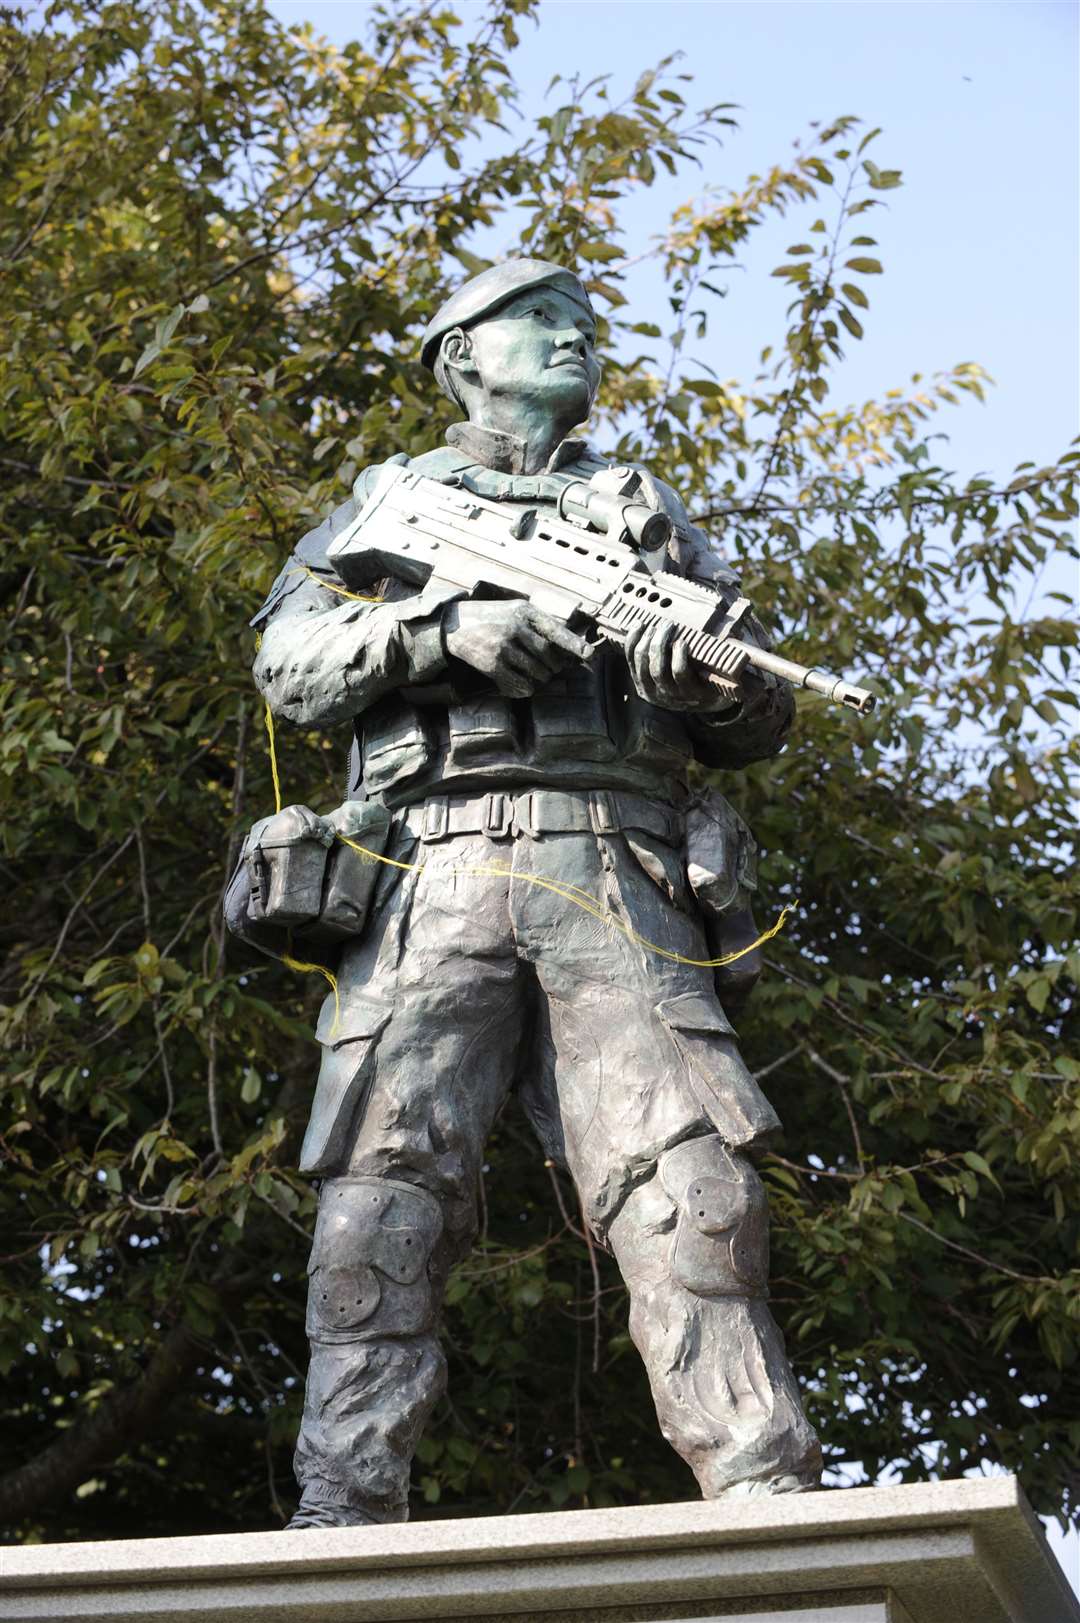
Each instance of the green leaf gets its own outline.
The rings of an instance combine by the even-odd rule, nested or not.
[[[861,339],[864,335],[862,326],[847,307],[840,304],[837,308],[840,320],[848,332],[857,339]]]
[[[872,161],[864,160],[863,167],[867,173],[871,187],[877,190],[894,188],[902,184],[901,172],[894,170],[880,170]]]
[[[139,356],[134,368],[132,376],[137,379],[153,361],[157,359],[161,352],[162,347],[159,341],[155,339],[148,343]]]
[[[882,266],[877,259],[865,257],[857,257],[846,261],[846,267],[862,274],[882,274]]]

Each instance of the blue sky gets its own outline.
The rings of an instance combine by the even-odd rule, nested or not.
[[[966,475],[981,470],[1005,477],[1020,459],[1053,460],[1080,429],[1080,329],[1076,288],[1080,248],[1076,6],[1063,3],[894,3],[683,0],[541,0],[539,26],[526,23],[513,66],[526,113],[542,109],[549,79],[579,67],[612,75],[615,86],[630,87],[639,72],[673,50],[686,53],[680,67],[694,76],[690,102],[736,101],[740,126],[700,171],[642,192],[625,211],[633,253],[664,228],[669,208],[703,185],[741,186],[749,174],[785,158],[811,122],[853,112],[884,128],[872,152],[879,165],[903,169],[905,183],[871,219],[887,274],[870,287],[872,306],[863,343],[852,343],[833,398],[863,399],[958,361],[979,361],[997,380],[987,405],[967,404],[940,420],[952,442],[941,459]],[[702,357],[724,377],[748,378],[762,346],[782,335],[787,289],[767,275],[789,241],[800,240],[796,215],[761,232],[728,280],[729,296],[714,313]],[[348,0],[272,0],[271,10],[288,23],[306,20],[337,42],[361,34],[371,7]],[[483,10],[477,0],[458,0],[455,9],[466,23]],[[511,246],[509,230],[479,246],[489,255]],[[648,299],[648,279],[638,283],[638,297]]]
[[[680,69],[694,74],[690,103],[737,102],[739,125],[701,174],[643,192],[626,211],[630,253],[641,253],[665,225],[670,208],[704,185],[741,187],[748,175],[785,159],[811,122],[856,113],[885,131],[871,152],[880,166],[902,168],[905,183],[871,219],[887,275],[873,280],[866,340],[851,345],[833,399],[861,400],[906,383],[912,374],[977,360],[997,381],[986,406],[971,402],[938,419],[951,437],[937,459],[965,475],[984,471],[1006,479],[1019,460],[1051,461],[1080,430],[1080,309],[1076,292],[1080,255],[1080,170],[1077,11],[1075,4],[832,0],[541,0],[539,26],[526,23],[513,67],[526,115],[543,109],[545,88],[555,73],[609,73],[623,89],[672,50],[686,53]],[[787,289],[768,275],[787,243],[802,239],[795,216],[760,234],[728,281],[731,293],[713,313],[701,356],[723,377],[749,377],[761,347],[783,335]],[[351,0],[271,0],[271,9],[284,23],[308,22],[337,42],[362,35],[371,7]],[[1078,1588],[1076,1536],[1066,1543],[1051,1530],[1055,1550]],[[457,0],[454,10],[467,23],[483,9],[477,0]],[[512,241],[496,236],[477,249],[494,257]],[[647,301],[650,283],[646,272],[635,291]]]

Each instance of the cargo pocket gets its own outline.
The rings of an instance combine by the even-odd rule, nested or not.
[[[696,1098],[727,1144],[739,1147],[765,1148],[780,1132],[781,1122],[739,1054],[732,1027],[717,999],[697,993],[690,993],[659,1003],[656,1012],[668,1031],[687,1069]]]
[[[395,697],[381,701],[366,712],[363,727],[363,782],[368,795],[374,795],[423,773],[434,761],[437,751],[436,738],[430,721],[420,708]]]
[[[637,829],[626,829],[623,834],[626,844],[640,867],[674,906],[686,911],[689,905],[689,894],[682,852],[666,844],[653,834]]]
[[[347,1158],[351,1129],[373,1070],[379,1039],[391,1017],[392,1009],[374,999],[343,996],[340,1014],[335,1021],[335,1001],[332,995],[325,1000],[314,1032],[323,1049],[312,1109],[299,1160],[300,1170],[309,1173],[328,1173],[340,1168]]]

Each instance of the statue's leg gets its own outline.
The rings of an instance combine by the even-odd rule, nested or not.
[[[303,1493],[294,1528],[406,1520],[411,1459],[425,1423],[445,1388],[445,1362],[435,1331],[448,1271],[468,1250],[475,1234],[477,1182],[484,1141],[514,1074],[523,992],[506,916],[507,878],[488,872],[504,848],[473,836],[448,837],[415,853],[425,869],[392,892],[339,970],[342,1004],[324,1054],[318,1093],[330,1103],[322,1110],[316,1171],[324,1177],[309,1270],[308,1332],[312,1353],[294,1467]]]
[[[718,1135],[705,1135],[678,1144],[660,1157],[654,1175],[632,1190],[612,1224],[608,1236],[631,1295],[629,1331],[646,1365],[663,1435],[692,1468],[707,1499],[726,1493],[797,1491],[817,1486],[822,1462],[817,1437],[804,1416],[780,1333],[768,1308],[768,1213],[761,1182],[747,1158],[728,1149]]]
[[[616,919],[665,951],[659,954],[617,930],[597,942],[587,915],[577,914],[544,888],[522,892],[520,931],[531,943],[541,995],[539,1062],[522,1095],[535,1125],[575,1178],[591,1228],[612,1247],[631,1293],[630,1330],[647,1367],[663,1433],[696,1473],[704,1494],[792,1491],[817,1485],[820,1469],[819,1441],[804,1416],[779,1331],[768,1308],[768,1221],[764,1191],[746,1151],[766,1144],[778,1121],[742,1060],[708,970],[687,961],[708,957],[699,920],[687,896],[678,852],[631,836],[583,834],[536,842],[526,850],[536,874],[597,897]],[[557,1121],[563,1143],[552,1143],[552,1121]]]
[[[445,1361],[434,1332],[446,1262],[443,1213],[439,1201],[423,1189],[390,1178],[337,1177],[322,1184],[318,1224],[310,1260],[307,1328],[311,1350],[303,1419],[294,1462],[303,1497],[292,1527],[406,1520],[410,1463],[424,1425],[445,1387]]]

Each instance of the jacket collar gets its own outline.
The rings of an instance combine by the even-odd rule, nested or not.
[[[526,445],[522,438],[466,422],[452,425],[446,432],[446,441],[453,449],[469,456],[479,464],[499,472],[514,474],[524,474]],[[558,445],[549,459],[544,472],[556,472],[565,465],[575,461],[589,450],[585,440],[567,438]]]

